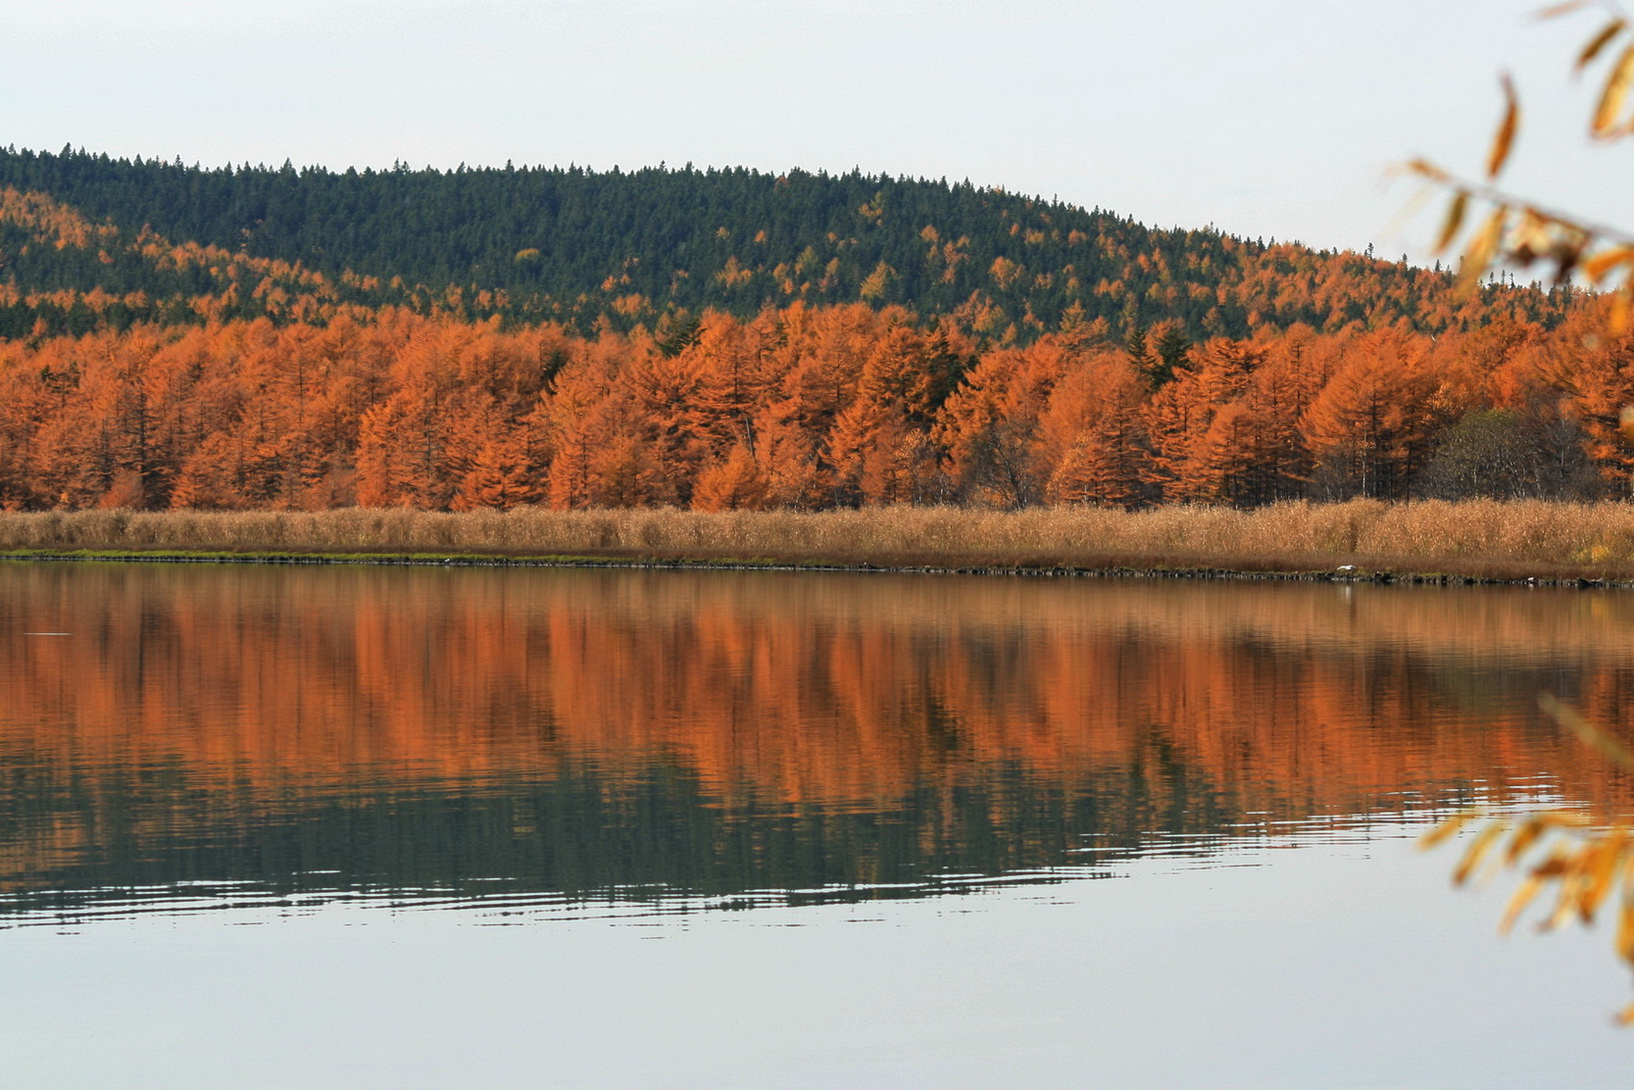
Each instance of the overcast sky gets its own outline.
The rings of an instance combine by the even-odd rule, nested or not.
[[[971,181],[1117,211],[1156,226],[1216,226],[1238,234],[1419,255],[1434,216],[1393,225],[1413,187],[1383,181],[1389,165],[1417,153],[1474,172],[1500,112],[1497,72],[1513,70],[1528,109],[1511,181],[1541,199],[1620,223],[1634,218],[1627,180],[1634,148],[1589,149],[1585,131],[1590,88],[1570,80],[1570,56],[1594,28],[1592,15],[1540,25],[1526,18],[1543,0],[939,0],[50,0],[0,0],[0,34],[8,47],[0,75],[0,143],[53,151],[67,144],[121,156],[328,166],[566,164],[629,168],[655,163],[849,170]]]

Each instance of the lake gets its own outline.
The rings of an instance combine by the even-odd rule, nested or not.
[[[1476,892],[1448,889],[1456,848],[1419,853],[1413,840],[1452,807],[1573,804],[1610,816],[1634,810],[1634,785],[1537,712],[1545,690],[1607,724],[1627,723],[1634,704],[1634,594],[1626,592],[875,574],[10,563],[0,565],[0,1068],[10,1086],[73,1088],[1083,1086],[1087,1087],[1625,1087],[1634,1037],[1608,1023],[1631,994],[1607,930],[1495,936],[1510,881]]]

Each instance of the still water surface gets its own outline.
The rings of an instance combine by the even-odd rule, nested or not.
[[[1534,709],[1546,689],[1605,722],[1627,722],[1634,689],[1634,594],[751,573],[243,568],[0,564],[0,1069],[6,1085],[52,1087],[854,1086],[1363,1087],[1627,1086],[1634,1036],[1606,1024],[1629,990],[1603,934],[1495,939],[1502,889],[1471,897],[1446,890],[1452,854],[1420,856],[1410,840],[1450,805],[1562,802],[1627,813],[1634,786],[1558,734]]]

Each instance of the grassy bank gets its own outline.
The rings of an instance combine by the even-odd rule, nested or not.
[[[102,511],[0,514],[0,550],[17,554],[94,552],[437,556],[778,563],[801,565],[962,568],[1035,567],[1154,570],[1323,571],[1354,564],[1360,572],[1444,574],[1489,578],[1634,579],[1634,505],[1472,501],[1398,504],[1358,501],[1341,504],[1288,503],[1249,511],[1207,507],[1167,507],[1135,512],[1074,506],[1009,512],[942,508],[890,508],[804,513],[791,511],[706,513],[663,509],[560,511],[525,509],[449,514],[398,509],[315,512],[150,512]]]

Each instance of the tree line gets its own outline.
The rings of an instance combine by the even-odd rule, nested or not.
[[[633,329],[583,335],[555,322],[513,327],[389,308],[321,323],[227,320],[201,327],[142,324],[127,330],[0,343],[0,504],[7,508],[326,508],[357,505],[445,509],[667,505],[705,509],[926,504],[1022,505],[1082,502],[1130,507],[1177,502],[1247,506],[1298,499],[1625,496],[1634,457],[1618,436],[1619,409],[1634,398],[1634,340],[1606,338],[1589,307],[1553,327],[1500,315],[1479,328],[1429,337],[1400,325],[1321,332],[1307,326],[1193,341],[1175,321],[1118,333],[1103,320],[1040,336],[1029,344],[986,344],[950,317],[929,321],[899,307],[793,305],[741,319],[717,310]]]

